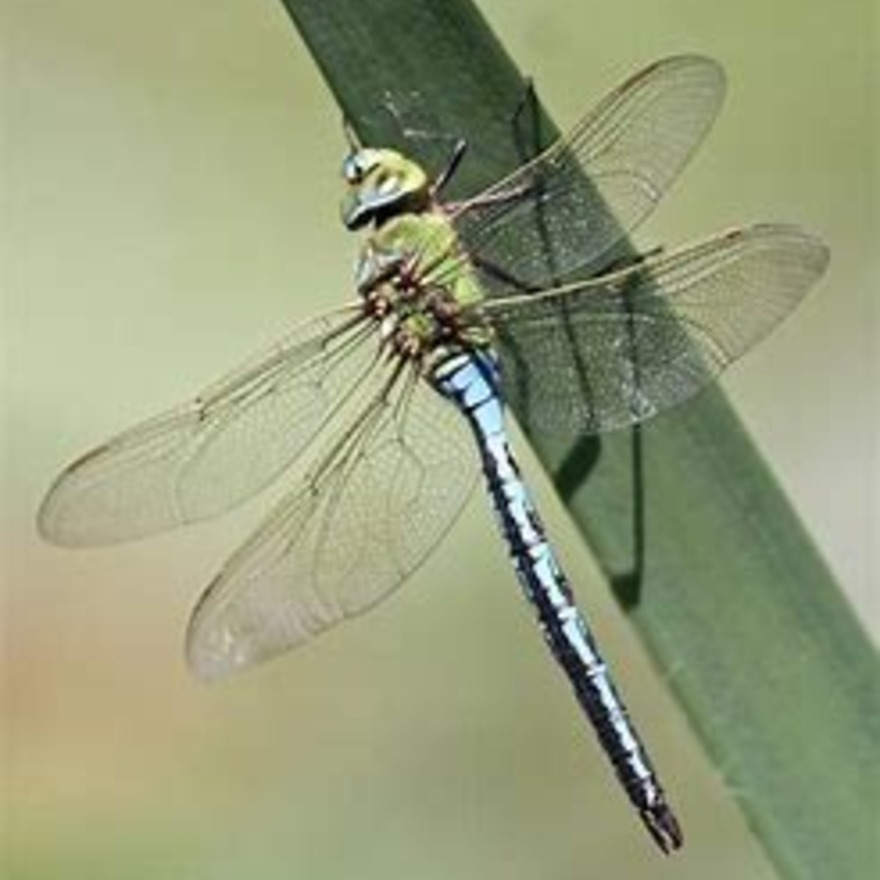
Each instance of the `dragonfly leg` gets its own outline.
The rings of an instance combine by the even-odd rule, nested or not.
[[[431,187],[431,193],[435,196],[440,193],[443,188],[453,176],[463,158],[468,146],[467,141],[463,138],[459,138],[454,144],[451,151],[446,165],[437,177]]]

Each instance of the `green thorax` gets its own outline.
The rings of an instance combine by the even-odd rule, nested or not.
[[[368,226],[370,231],[361,251],[355,276],[358,291],[364,298],[368,312],[381,322],[383,335],[402,354],[413,357],[433,356],[470,347],[484,347],[491,342],[491,334],[478,309],[483,293],[474,268],[458,236],[449,215],[436,200],[426,175],[419,165],[393,150],[359,150],[347,159],[343,169],[351,188],[343,205],[343,220],[349,228]]]

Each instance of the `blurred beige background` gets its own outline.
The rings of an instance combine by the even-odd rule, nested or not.
[[[178,401],[301,318],[346,296],[356,243],[337,223],[338,165],[344,146],[337,112],[278,0],[9,0],[2,24],[6,104],[2,168],[9,209],[2,212],[3,314],[3,725],[7,821],[0,873],[18,880],[346,877],[613,878],[771,878],[772,873],[606,590],[537,469],[529,471],[574,581],[686,823],[688,846],[672,863],[658,858],[615,787],[525,610],[482,498],[476,498],[444,545],[392,602],[286,659],[217,688],[190,679],[179,652],[182,630],[198,590],[265,509],[266,498],[219,522],[132,546],[76,553],[43,546],[34,535],[33,513],[49,481],[66,461],[130,423]],[[731,79],[727,106],[712,136],[640,240],[679,242],[743,220],[794,220],[825,236],[833,248],[832,272],[795,316],[724,383],[867,626],[880,632],[872,503],[878,490],[876,385],[877,195],[876,39],[868,2],[638,0],[614,4],[485,0],[480,5],[563,126],[633,70],[663,55],[695,50],[719,58]]]

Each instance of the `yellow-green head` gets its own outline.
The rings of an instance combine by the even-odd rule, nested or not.
[[[385,220],[400,213],[424,211],[431,202],[431,186],[427,175],[420,165],[394,150],[374,148],[360,148],[352,152],[344,161],[342,171],[349,188],[341,207],[342,220],[348,229],[358,229],[370,223],[379,225]]]

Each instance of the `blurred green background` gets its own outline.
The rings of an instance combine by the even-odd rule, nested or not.
[[[443,546],[393,601],[292,656],[221,686],[207,688],[189,677],[179,650],[183,625],[200,588],[267,507],[266,497],[215,524],[107,551],[65,552],[41,544],[34,534],[33,513],[49,481],[66,461],[128,424],[177,402],[297,321],[348,296],[356,241],[338,225],[339,163],[344,146],[338,114],[278,0],[12,0],[3,7],[3,66],[6,73],[3,175],[10,208],[2,212],[3,314],[3,706],[5,833],[0,872],[16,880],[346,877],[612,878],[770,878],[774,875],[724,791],[723,769],[709,766],[532,460],[523,456],[562,555],[686,825],[687,847],[672,861],[659,859],[617,789],[527,614],[483,499],[477,495]],[[716,4],[677,0],[608,4],[597,19],[592,3],[482,1],[480,6],[563,127],[639,66],[667,54],[695,50],[718,58],[730,76],[728,104],[709,141],[639,240],[678,242],[745,220],[793,220],[825,236],[833,249],[832,271],[798,313],[724,383],[869,629],[880,632],[880,608],[872,582],[873,503],[878,491],[874,290],[878,283],[876,51],[870,2],[807,4],[786,0]]]

